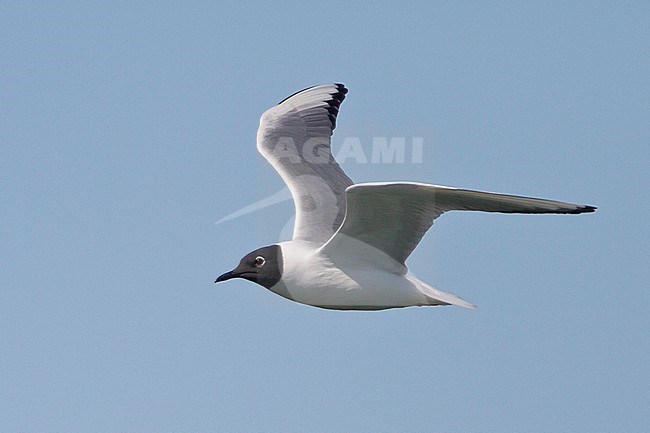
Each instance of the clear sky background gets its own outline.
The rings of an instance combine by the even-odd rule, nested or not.
[[[649,297],[650,2],[636,2],[244,2],[0,2],[0,431],[5,432],[152,432],[446,432],[642,432],[649,428]],[[247,251],[278,241],[293,209],[290,201],[217,225],[218,219],[282,189],[282,181],[256,152],[255,135],[261,112],[290,94],[310,85],[338,81],[350,87],[333,140],[335,152],[346,139],[357,140],[369,156],[375,137],[405,137],[406,162],[363,163],[357,158],[347,158],[342,166],[355,181],[409,180],[558,199],[599,206],[595,215],[529,216],[455,212],[440,217],[408,262],[411,270],[422,279],[479,305],[475,311],[455,307],[413,308],[380,312],[335,312],[295,304],[243,279],[214,286],[215,277],[232,268]],[[423,137],[422,161],[414,163],[408,158],[412,137]]]

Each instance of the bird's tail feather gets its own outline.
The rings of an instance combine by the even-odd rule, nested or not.
[[[476,310],[477,306],[463,299],[452,293],[442,291],[434,288],[413,276],[408,274],[407,278],[417,285],[418,288],[425,296],[429,300],[431,305],[453,305]]]

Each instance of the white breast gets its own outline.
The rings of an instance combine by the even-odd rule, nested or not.
[[[425,295],[418,289],[417,285],[406,276],[371,268],[355,268],[353,263],[351,267],[337,267],[325,256],[318,252],[318,245],[300,241],[288,241],[280,244],[283,257],[282,279],[270,289],[276,293],[300,303],[327,308],[340,309],[380,309],[430,304]]]

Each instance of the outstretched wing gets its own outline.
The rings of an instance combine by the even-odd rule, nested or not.
[[[465,210],[490,212],[535,214],[539,213],[576,214],[595,211],[596,207],[542,199],[462,189],[418,183],[403,182],[399,183],[368,183],[353,185],[346,190],[347,200],[347,211],[343,224],[337,232],[321,249],[325,254],[338,254],[342,251],[349,251],[353,243],[357,246],[353,250],[358,251],[358,244],[370,246],[374,251],[379,250],[392,258],[398,264],[385,264],[392,269],[400,269],[400,265],[405,266],[405,262],[436,218],[445,212],[455,210]]]
[[[293,239],[324,243],[329,239],[342,223],[345,213],[345,189],[353,183],[343,171],[335,160],[331,152],[331,136],[336,124],[336,120],[340,105],[345,97],[347,90],[342,84],[327,84],[307,88],[288,97],[262,115],[257,135],[257,146],[259,151],[273,166],[280,175],[290,190],[295,204],[296,216]]]

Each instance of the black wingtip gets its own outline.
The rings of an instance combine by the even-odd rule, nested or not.
[[[346,88],[344,84],[340,83],[334,83],[337,87],[338,91],[344,95],[348,93],[348,89]]]
[[[592,213],[596,211],[597,207],[588,205],[583,205],[585,206],[581,206],[574,210],[569,213],[573,214]]]
[[[337,87],[337,92],[332,94],[332,100],[327,101],[328,105],[329,118],[332,125],[332,129],[336,129],[336,120],[339,110],[340,105],[344,100],[348,91],[348,90],[343,84],[339,83],[334,83]]]
[[[328,105],[327,109],[328,111],[328,116],[332,126],[332,130],[336,128],[336,121],[339,110],[340,105],[344,100],[348,91],[344,84],[340,83],[333,83],[334,86],[336,86],[336,90],[332,93],[330,93],[331,99],[325,101]],[[311,86],[296,92],[280,101],[278,104],[279,105],[283,103],[289,99],[301,93],[318,86]]]
[[[330,93],[331,98],[325,101],[328,105],[327,109],[328,111],[328,117],[331,123],[332,130],[336,129],[336,120],[339,110],[340,105],[344,100],[348,91],[344,84],[340,83],[334,83],[331,85],[336,86],[336,90]],[[314,85],[316,86],[311,86],[296,92],[285,98],[277,104],[279,105],[283,103],[293,97],[301,93],[318,86],[319,85]]]
[[[337,90],[334,94],[332,94],[333,99],[338,100],[338,106],[345,98],[345,96],[348,92],[348,90],[343,83],[332,83],[336,86]],[[279,105],[296,95],[320,85],[314,85],[300,90],[286,97],[276,104]]]

